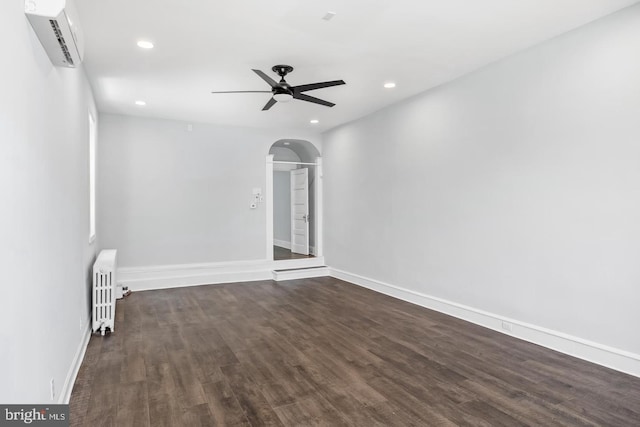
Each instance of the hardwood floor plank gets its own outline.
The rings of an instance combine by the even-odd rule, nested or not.
[[[290,404],[274,408],[282,424],[286,426],[333,426],[337,427],[355,425],[364,425],[362,424],[351,424],[346,420],[341,417],[340,412],[324,399],[321,395],[317,394]]]
[[[491,383],[488,385],[473,381],[465,381],[465,387],[477,394],[478,400],[489,404],[507,414],[522,424],[529,425],[561,426],[564,425],[582,425],[579,419],[571,416],[562,416],[562,411],[549,410],[547,405],[539,404],[531,404],[533,399],[524,392],[520,391],[512,392],[500,382],[496,383]],[[566,424],[565,421],[572,421]]]
[[[317,278],[281,282],[265,281],[140,292],[118,301],[115,334],[91,337],[71,398],[71,426],[193,426],[204,425],[257,426],[268,425],[439,426],[462,425],[485,426],[640,426],[640,379],[577,359],[332,278]]]
[[[168,394],[161,398],[156,400],[149,400],[148,404],[150,425],[153,427],[173,427],[182,425],[182,410],[177,403],[173,401],[173,396]]]
[[[421,420],[425,425],[442,426],[452,426],[456,424],[443,414],[434,409],[429,401],[424,399],[428,394],[423,392],[420,396],[415,396],[406,390],[404,385],[409,378],[403,377],[397,380],[393,380],[383,377],[371,378],[369,382],[377,391],[400,409],[416,419]]]
[[[187,351],[171,351],[169,354],[171,375],[174,381],[176,388],[176,394],[174,398],[178,401],[183,409],[187,409],[207,402],[202,387],[202,385],[196,373],[196,370],[189,354]]]
[[[85,425],[98,426],[115,426],[118,408],[118,401],[120,388],[113,385],[108,385],[98,386],[95,383],[91,391],[91,395],[89,401],[89,407],[87,413],[82,421],[73,416],[69,416],[73,425],[81,426]]]
[[[250,424],[230,386],[224,378],[214,382],[207,382],[202,385],[208,402],[210,411],[212,415],[212,422],[216,425],[230,425],[237,426]]]
[[[116,420],[116,425],[124,427],[141,427],[150,426],[147,389],[145,382],[141,382],[127,383],[123,384],[119,387],[117,415]]]
[[[508,427],[527,426],[527,424],[521,422],[504,412],[485,402],[480,401],[476,401],[466,402],[461,405],[461,408],[463,412],[473,415],[475,419],[480,419],[489,422],[491,426],[499,427],[500,426]]]
[[[277,426],[282,424],[271,406],[259,390],[257,384],[244,372],[244,368],[239,364],[222,367],[221,369],[227,380],[247,419],[252,426]]]
[[[317,394],[321,396],[328,402],[352,425],[361,425],[365,426],[380,425],[388,425],[390,419],[386,419],[379,411],[371,410],[371,408],[387,403],[387,399],[378,393],[372,388],[365,390],[361,387],[358,389],[325,384],[317,384]]]
[[[171,367],[168,362],[157,364],[146,364],[146,382],[150,422],[151,426],[178,426],[182,416],[182,410],[176,398],[178,391],[171,371]]]
[[[200,404],[187,409],[184,409],[178,425],[184,426],[195,427],[207,427],[212,425],[211,421],[213,417],[212,416],[209,405],[205,404]]]

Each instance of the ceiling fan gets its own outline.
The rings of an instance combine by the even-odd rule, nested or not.
[[[272,71],[278,74],[281,78],[280,82],[277,82],[260,70],[252,69],[255,73],[271,86],[271,91],[214,91],[213,94],[228,93],[271,93],[272,96],[263,108],[263,111],[269,110],[276,102],[287,102],[293,99],[296,99],[330,107],[332,107],[336,104],[324,100],[307,95],[303,93],[308,91],[345,84],[344,80],[339,80],[292,86],[285,81],[285,76],[289,73],[293,71],[293,67],[286,65],[276,65],[272,67]]]

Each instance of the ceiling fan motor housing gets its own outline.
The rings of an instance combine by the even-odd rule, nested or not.
[[[272,71],[279,75],[284,81],[284,77],[289,73],[293,71],[295,69],[291,66],[287,65],[276,65],[272,67]]]

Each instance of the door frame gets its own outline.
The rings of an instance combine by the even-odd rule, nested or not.
[[[314,164],[315,168],[314,192],[315,198],[314,218],[315,220],[315,236],[314,255],[317,259],[323,257],[323,219],[322,215],[323,209],[323,187],[322,183],[323,175],[323,166],[321,157],[317,157]],[[265,197],[266,219],[266,259],[273,262],[273,240],[274,236],[273,223],[274,216],[273,213],[274,204],[273,199],[273,174],[274,156],[271,154],[266,156],[266,180]],[[296,162],[299,164],[305,164],[302,162]]]

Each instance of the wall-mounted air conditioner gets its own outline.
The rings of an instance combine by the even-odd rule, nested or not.
[[[25,0],[25,13],[30,23],[53,64],[57,66],[74,67],[78,66],[82,60],[84,48],[81,29],[78,23],[77,15],[73,4],[68,0]]]

